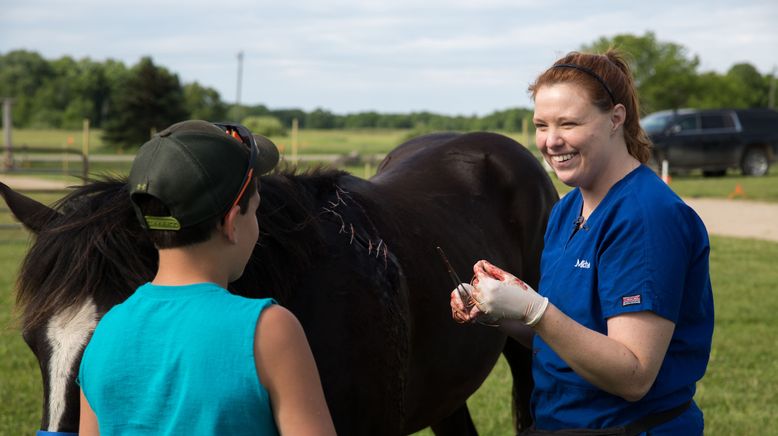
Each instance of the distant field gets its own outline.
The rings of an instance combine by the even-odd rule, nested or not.
[[[407,139],[414,133],[410,130],[394,129],[314,130],[302,130],[298,134],[298,155],[332,154],[345,155],[354,152],[366,156],[386,153]],[[778,202],[778,168],[774,165],[766,177],[745,177],[734,171],[730,171],[726,177],[705,178],[698,172],[692,172],[686,175],[675,175],[671,182],[672,189],[682,197],[704,197],[727,198],[738,190],[744,194],[733,196],[737,199],[747,199],[772,202]],[[77,130],[44,130],[14,129],[13,134],[13,141],[17,146],[24,144],[34,147],[62,147],[72,140],[71,148],[80,149],[82,145],[82,132]],[[130,162],[112,163],[99,162],[95,161],[90,162],[90,174],[112,173],[125,174],[129,170]],[[77,182],[75,178],[62,176],[63,166],[61,162],[28,164],[31,169],[44,169],[48,171],[43,177],[65,179],[69,182]],[[271,137],[278,146],[285,159],[289,161],[292,157],[292,146],[291,135]],[[101,131],[93,129],[90,134],[90,151],[95,154],[107,154],[100,139]],[[540,158],[532,136],[525,137],[518,133],[503,133],[526,146],[536,157]],[[375,172],[376,166],[362,164],[343,168],[360,177],[369,177]],[[571,189],[551,176],[560,194]],[[70,163],[70,171],[78,174],[81,168],[79,162]],[[307,163],[301,166],[317,164]]]
[[[66,146],[72,148],[81,149],[83,145],[83,130],[49,129],[20,129],[16,128],[12,130],[12,142],[16,147],[27,146],[37,148],[43,147],[50,148],[60,148]],[[89,147],[91,152],[99,152],[103,147],[101,136],[102,134],[101,130],[95,129],[91,129],[89,133]]]

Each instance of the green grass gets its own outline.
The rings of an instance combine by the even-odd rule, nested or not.
[[[299,131],[297,142],[298,146],[297,150],[298,154],[328,154],[332,153],[345,154],[354,151],[364,154],[372,154],[385,153],[403,141],[409,131],[401,129],[366,129],[344,130],[303,130]],[[279,148],[282,153],[288,156],[292,155],[292,142],[290,134],[285,136],[275,136],[270,138]]]
[[[734,238],[712,237],[711,274],[715,298],[716,322],[712,355],[706,376],[699,384],[696,399],[706,416],[706,435],[765,434],[765,429],[778,428],[778,322],[778,270],[773,266],[778,254],[778,243]],[[36,361],[13,324],[13,284],[20,261],[27,248],[26,240],[0,244],[0,405],[0,435],[28,434],[39,426],[41,394],[40,376]],[[502,359],[478,392],[468,402],[475,421],[482,435],[508,435],[511,424],[509,370]],[[429,429],[419,434],[430,435]]]
[[[12,143],[17,147],[27,146],[33,148],[59,148],[66,147],[81,150],[83,146],[83,130],[51,129],[22,129],[16,128],[12,130]],[[103,149],[102,136],[102,131],[98,129],[91,129],[89,133],[89,148],[90,152],[99,152]]]
[[[670,186],[681,198],[719,198],[724,199],[731,198],[735,200],[749,200],[778,203],[778,163],[776,163],[766,176],[760,177],[743,176],[736,172],[729,172],[725,177],[703,177],[701,173],[697,171],[682,175],[671,176]],[[558,180],[554,173],[549,173],[552,180],[559,193],[565,193],[573,189]],[[739,186],[744,195],[734,195]]]
[[[23,341],[14,321],[12,310],[15,296],[13,291],[15,278],[20,261],[27,248],[26,241],[0,244],[0,405],[0,435],[14,435],[31,434],[40,427],[42,392],[40,372],[34,356]]]
[[[778,243],[728,238],[712,238],[711,266],[716,315],[713,349],[707,375],[700,385],[697,397],[707,419],[708,434],[768,434],[767,429],[778,428],[778,332],[778,271],[773,263],[778,259]]]
[[[741,176],[739,172],[731,171],[724,177],[704,177],[698,172],[693,172],[687,175],[677,175],[672,177],[670,184],[673,190],[682,197],[697,198],[705,197],[726,198],[733,194],[739,185],[745,196],[736,195],[732,197],[738,200],[743,199],[773,202],[778,202],[778,167],[776,162],[770,169],[769,173],[762,177]]]

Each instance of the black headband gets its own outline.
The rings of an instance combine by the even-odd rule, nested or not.
[[[589,68],[575,64],[558,64],[551,67],[552,68],[572,68],[583,72],[590,75],[598,81],[603,87],[611,98],[613,104],[615,105],[616,101],[614,95],[608,86],[602,78],[596,72]]]

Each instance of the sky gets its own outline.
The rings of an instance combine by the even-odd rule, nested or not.
[[[672,42],[686,47],[688,56],[699,56],[701,71],[724,73],[735,63],[750,62],[764,75],[778,69],[778,0],[661,0],[651,1],[469,0],[232,0],[179,2],[164,0],[0,0],[0,54],[19,49],[34,51],[51,60],[64,56],[102,61],[113,58],[130,67],[146,56],[178,75],[182,83],[196,82],[219,91],[223,101],[265,105],[272,109],[299,108],[309,111],[319,107],[340,114],[368,111],[391,113],[427,111],[451,115],[481,115],[513,107],[533,107],[526,89],[535,77],[560,57],[600,38],[627,33],[640,36],[651,30],[660,42]],[[241,90],[238,94],[238,54],[243,53]]]

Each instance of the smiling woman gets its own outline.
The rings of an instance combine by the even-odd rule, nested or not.
[[[639,124],[637,96],[629,68],[617,51],[601,55],[570,53],[539,76],[529,90],[536,103],[534,118],[537,148],[562,182],[574,188],[555,205],[546,230],[538,293],[523,281],[485,261],[476,262],[473,286],[465,285],[476,306],[467,307],[454,291],[451,300],[454,319],[463,321],[487,320],[526,345],[532,339],[534,391],[532,397],[534,428],[527,434],[570,434],[570,430],[588,429],[588,434],[637,434],[651,430],[651,434],[702,434],[703,415],[693,400],[696,384],[705,373],[710,353],[713,324],[713,304],[708,265],[709,245],[705,228],[699,217],[644,164],[649,156],[649,144]]]

